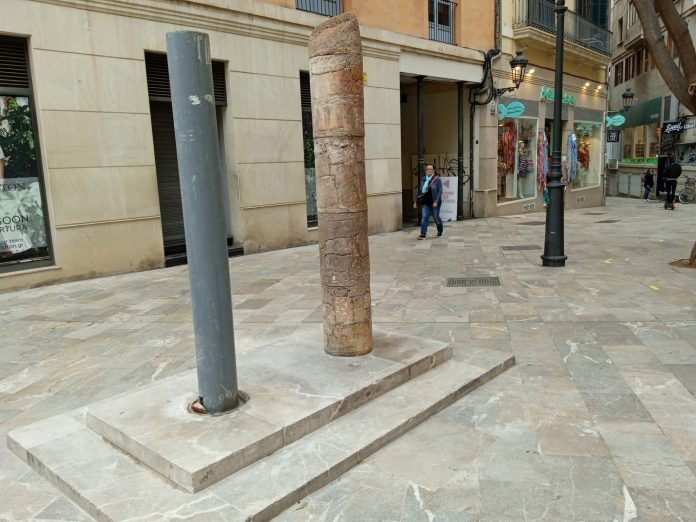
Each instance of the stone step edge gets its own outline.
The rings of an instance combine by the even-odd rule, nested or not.
[[[255,441],[236,452],[200,471],[199,475],[203,476],[208,480],[200,486],[194,478],[189,482],[182,479],[190,474],[172,461],[162,459],[160,455],[90,412],[89,407],[86,408],[85,423],[89,429],[129,456],[189,493],[196,493],[203,490],[241,470],[297,441],[328,424],[357,409],[415,378],[425,374],[453,358],[453,347],[451,343],[436,341],[429,341],[442,346],[405,365],[394,372],[371,382],[364,387],[288,425],[280,427],[277,431],[264,438]],[[296,429],[301,424],[310,425],[307,420],[313,418],[319,419],[317,423],[305,430]],[[277,444],[269,451],[260,451],[261,446],[269,446],[268,439],[277,439]],[[229,465],[240,453],[246,456],[239,465]],[[225,467],[225,473],[214,473],[210,470],[220,469],[221,465]]]
[[[289,480],[281,482],[286,486],[286,491],[276,494],[274,499],[256,504],[248,509],[234,507],[241,512],[239,521],[258,522],[270,520],[308,495],[326,485],[383,447],[486,382],[496,377],[515,364],[514,356],[510,355],[496,365],[483,370],[478,375],[467,381],[450,387],[437,399],[419,408],[415,414],[403,419],[396,425],[385,428],[381,434],[355,448],[351,452],[309,476],[305,474],[301,483],[291,484]],[[253,486],[245,491],[259,491],[258,482],[252,471],[256,467],[273,468],[278,460],[282,461],[288,453],[293,455],[301,453],[302,447],[311,446],[311,438],[318,437],[331,430],[341,431],[341,424],[351,424],[356,413],[369,417],[370,406],[390,399],[389,392],[371,403],[346,415],[289,446],[263,459],[213,487],[213,490],[230,487],[236,492],[245,490],[240,488]],[[96,519],[102,521],[118,520],[100,509],[92,499],[61,475],[61,470],[53,470],[43,462],[40,456],[32,452],[32,448],[24,448],[11,431],[6,440],[10,450],[52,484],[67,497]],[[133,469],[133,475],[145,469],[153,479],[160,480],[164,489],[173,487],[162,476],[141,465],[135,460],[99,437],[67,414],[56,416],[54,425],[59,425],[61,420],[68,425],[68,430],[80,430],[120,459],[121,465]],[[437,374],[452,368],[457,369],[458,363],[451,361],[430,373]],[[401,386],[417,388],[424,383],[418,378]],[[196,496],[181,492],[181,496],[188,502],[193,502]],[[430,386],[439,388],[437,379],[431,380]],[[132,515],[144,517],[148,514],[136,513]]]
[[[515,355],[510,355],[500,363],[481,371],[479,375],[467,381],[443,391],[444,395],[430,403],[415,414],[404,419],[367,444],[355,449],[351,455],[337,462],[331,467],[300,484],[264,507],[253,512],[243,512],[245,522],[264,522],[270,520],[307,496],[328,484],[385,446],[394,441],[432,416],[443,410],[472,391],[504,372],[515,364]],[[378,401],[387,401],[390,394],[386,394],[372,403],[343,417],[336,423],[332,423],[315,432],[319,436],[325,431],[332,430],[341,431],[337,423],[351,424],[355,416],[360,415],[369,417],[370,406]],[[299,453],[297,446],[307,443],[311,441],[306,437],[266,458],[281,460],[285,453]],[[241,474],[236,478],[238,483],[235,489],[247,487],[256,482]],[[440,369],[444,373],[450,363],[455,369],[458,365],[454,360],[442,366],[431,375],[422,377],[435,377]],[[422,384],[417,378],[401,386],[417,388]],[[430,386],[439,386],[437,381]],[[247,479],[248,484],[242,484]],[[269,467],[273,466],[269,461]]]

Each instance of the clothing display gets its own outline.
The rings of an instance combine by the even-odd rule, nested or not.
[[[568,181],[572,183],[575,179],[577,174],[578,148],[578,142],[576,134],[574,132],[570,132],[568,136],[567,153],[568,177]]]

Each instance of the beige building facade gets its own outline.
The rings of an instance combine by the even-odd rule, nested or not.
[[[504,87],[509,83],[510,71],[509,61],[520,49],[529,61],[524,80],[519,89],[491,101],[480,112],[480,177],[475,180],[475,216],[504,215],[543,211],[545,206],[545,177],[550,169],[551,149],[553,137],[553,112],[555,65],[555,2],[548,0],[504,0],[502,4],[500,46],[503,52],[492,64],[493,83],[497,87]],[[607,68],[610,62],[612,34],[607,29],[609,12],[606,3],[567,0],[565,17],[564,64],[561,127],[563,181],[566,185],[564,201],[567,209],[601,205],[603,201],[605,126]]]
[[[419,160],[435,164],[457,194],[456,211],[449,219],[481,217],[543,210],[543,188],[538,182],[539,131],[549,130],[553,77],[553,39],[548,30],[548,0],[379,0],[196,0],[184,3],[164,0],[5,0],[0,29],[0,291],[62,281],[159,267],[183,261],[185,249],[165,44],[168,31],[193,30],[209,34],[222,165],[223,202],[230,253],[249,253],[317,242],[307,45],[310,32],[330,15],[354,11],[360,20],[364,59],[366,166],[370,233],[395,231],[417,220],[411,207],[418,178]],[[564,108],[564,145],[571,132],[588,134],[592,155],[578,180],[568,184],[568,207],[601,204],[602,128],[609,33],[580,20],[574,39],[567,46],[563,99],[574,100]],[[486,70],[496,88],[512,86],[508,60],[519,49],[531,60],[521,89],[485,101]],[[512,155],[500,144],[514,135]],[[497,47],[503,51],[487,65],[487,57]]]
[[[224,198],[230,249],[247,253],[313,243],[318,235],[311,214],[311,188],[307,182],[306,123],[303,119],[303,77],[308,69],[308,38],[311,30],[327,18],[320,10],[333,3],[340,12],[355,11],[360,19],[364,54],[366,161],[370,234],[401,229],[412,182],[401,169],[416,151],[405,145],[416,132],[402,123],[408,88],[417,75],[450,91],[445,100],[429,92],[424,98],[431,111],[448,114],[447,128],[457,121],[457,105],[451,94],[457,81],[472,85],[482,81],[483,50],[493,45],[494,7],[471,2],[405,0],[321,2],[298,0],[203,0],[184,3],[157,0],[108,2],[85,0],[50,1],[6,0],[0,22],[0,45],[25,56],[27,82],[17,89],[12,72],[0,77],[0,100],[4,100],[5,148],[6,163],[1,192],[29,201],[33,210],[2,205],[6,225],[0,233],[0,290],[158,267],[180,254],[183,241],[176,163],[166,71],[165,36],[171,30],[197,30],[210,35],[223,171]],[[20,169],[17,118],[24,118],[31,129],[23,144],[34,157]],[[476,13],[475,19],[459,16],[463,9]],[[453,149],[451,135],[441,151]],[[445,29],[444,39],[432,31]]]

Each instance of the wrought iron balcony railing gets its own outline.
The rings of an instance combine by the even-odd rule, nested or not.
[[[342,12],[342,4],[341,0],[296,0],[296,9],[327,16],[336,16]]]
[[[602,28],[583,18],[573,11],[566,11],[564,21],[564,31],[565,41],[574,43],[588,49],[607,56],[611,55],[612,33],[606,29]],[[532,27],[555,36],[556,29],[555,2],[548,0],[516,0],[516,13],[513,28]]]
[[[456,2],[449,0],[429,0],[428,5],[429,39],[446,43],[455,43],[454,35]]]

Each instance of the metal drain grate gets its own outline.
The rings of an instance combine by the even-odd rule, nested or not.
[[[608,219],[609,220],[603,220],[597,221],[594,223],[613,223],[620,222],[620,220]]]
[[[527,221],[529,222],[516,223],[519,225],[525,225],[532,226],[545,225],[545,221]]]
[[[490,277],[448,277],[446,287],[468,287],[491,286],[500,286],[500,282],[498,276],[494,276]]]
[[[530,250],[536,250],[540,249],[540,247],[536,245],[512,245],[508,246],[501,246],[502,251],[509,251]]]

